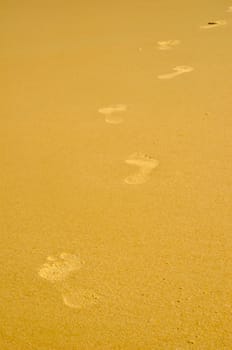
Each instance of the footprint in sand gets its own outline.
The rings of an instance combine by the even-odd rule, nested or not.
[[[49,256],[46,263],[45,263],[39,268],[38,273],[41,278],[45,279],[53,284],[61,293],[63,301],[65,305],[74,308],[80,309],[94,304],[98,301],[99,297],[96,293],[90,290],[86,289],[72,287],[68,279],[70,277],[76,272],[81,269],[84,263],[78,255],[71,254],[67,253],[60,253],[59,257],[55,257]]]
[[[232,13],[232,6],[229,6],[227,10],[227,12]]]
[[[214,21],[210,21],[205,25],[200,26],[200,28],[205,29],[209,29],[217,27],[226,25],[227,23],[227,21],[225,20],[218,20]]]
[[[42,265],[38,272],[39,276],[43,278],[52,282],[61,281],[65,280],[65,279],[73,273],[78,270],[82,267],[83,262],[81,261],[79,256],[67,253],[61,253],[59,257],[57,258],[51,256],[47,257],[47,262]]]
[[[174,48],[176,46],[180,44],[180,40],[169,40],[165,41],[158,41],[157,44],[157,48],[160,50],[170,50]]]
[[[98,303],[100,296],[93,291],[88,289],[86,289],[78,288],[78,290],[72,287],[66,287],[63,292],[62,296],[64,304],[69,307],[79,309],[85,308],[87,307]]]
[[[184,66],[177,66],[173,68],[173,71],[175,72],[159,75],[158,74],[158,79],[171,79],[175,77],[183,74],[186,73],[190,72],[194,70],[194,68],[190,66],[186,66],[182,65]]]
[[[121,113],[126,111],[127,110],[127,106],[123,104],[117,104],[115,105],[111,105],[107,107],[103,107],[98,109],[98,112],[104,115],[105,117],[105,122],[112,124],[120,124],[123,122],[123,118],[121,117]]]
[[[125,162],[129,165],[137,166],[139,170],[135,173],[125,178],[125,183],[132,185],[142,184],[148,181],[151,174],[153,170],[157,167],[159,163],[158,160],[154,159],[149,156],[145,154],[139,153],[133,153]]]

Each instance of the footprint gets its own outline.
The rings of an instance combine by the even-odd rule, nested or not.
[[[135,184],[142,184],[148,181],[151,174],[153,170],[154,169],[158,166],[159,162],[145,154],[141,153],[133,153],[125,162],[129,165],[133,165],[138,167],[140,169],[136,173],[129,176],[124,179],[125,183],[134,185]]]
[[[99,296],[94,291],[87,289],[83,289],[78,287],[74,287],[71,285],[72,281],[68,278],[72,276],[72,274],[77,271],[80,270],[84,263],[81,260],[79,256],[72,254],[66,253],[62,253],[57,257],[53,257],[49,256],[46,263],[43,264],[38,271],[39,276],[47,281],[52,282],[55,287],[61,294],[64,304],[69,307],[74,308],[80,309],[97,303]]]
[[[210,21],[205,25],[200,26],[200,28],[205,29],[209,29],[225,25],[227,24],[227,21],[225,20],[217,20],[215,21]]]
[[[229,6],[227,10],[227,12],[231,13],[232,11],[232,6]]]
[[[166,41],[158,41],[157,43],[159,51],[160,50],[170,50],[174,47],[180,44],[180,40],[168,40]]]
[[[62,294],[63,301],[66,306],[73,308],[80,309],[97,304],[100,298],[100,296],[93,291],[88,289],[83,289],[79,288],[77,289],[70,287],[72,288],[65,289]]]
[[[74,272],[78,270],[82,267],[83,263],[80,259],[80,257],[76,255],[67,253],[61,253],[58,258],[52,257],[51,256],[47,257],[47,262],[42,265],[38,272],[39,276],[47,280],[52,282],[61,281],[65,279]]]
[[[194,70],[194,68],[190,66],[177,66],[173,68],[174,72],[160,75],[158,75],[158,79],[171,79],[182,74],[190,72]]]
[[[125,112],[127,110],[127,106],[123,104],[118,104],[114,105],[111,105],[107,107],[103,107],[98,109],[98,112],[104,115],[105,116],[105,120],[107,123],[114,124],[120,124],[123,122],[123,118],[119,115],[121,112]]]

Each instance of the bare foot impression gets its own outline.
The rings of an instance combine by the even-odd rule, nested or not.
[[[160,50],[170,50],[174,48],[176,46],[180,44],[180,40],[168,40],[166,41],[158,41],[157,44],[158,46],[156,47]]]
[[[142,153],[134,153],[125,161],[128,165],[132,165],[137,167],[138,171],[131,175],[125,178],[125,183],[132,185],[142,184],[148,181],[151,174],[153,170],[157,167],[159,163],[158,160],[154,159],[147,155]]]
[[[229,6],[227,10],[227,12],[232,13],[232,6]]]
[[[194,68],[190,66],[186,66],[182,65],[184,66],[177,66],[173,68],[173,71],[175,72],[159,75],[158,74],[158,79],[171,79],[175,77],[183,74],[186,73],[190,72],[194,70]]]
[[[53,284],[61,293],[64,304],[72,308],[80,309],[97,303],[99,296],[94,292],[90,290],[86,289],[72,287],[68,281],[69,277],[70,277],[76,272],[81,269],[84,263],[78,255],[71,254],[67,253],[62,253],[57,257],[51,256],[47,257],[47,262],[45,263],[39,268],[38,273],[41,278],[45,279]]]
[[[87,307],[98,303],[100,296],[93,291],[88,289],[77,288],[79,289],[71,288],[73,287],[69,288],[66,287],[63,292],[63,296],[62,294],[64,304],[69,307],[79,309],[85,308]]]
[[[123,122],[123,118],[121,117],[121,113],[126,111],[127,110],[127,106],[123,104],[118,104],[114,105],[111,105],[107,107],[103,107],[98,109],[98,112],[104,115],[105,116],[105,120],[107,123],[114,124],[120,124]]]
[[[227,24],[226,20],[217,20],[215,21],[210,21],[205,25],[200,26],[200,28],[205,29],[209,29],[217,27],[226,25]]]
[[[81,261],[79,256],[67,253],[61,253],[59,257],[57,258],[51,256],[47,257],[47,262],[42,265],[38,272],[39,276],[51,282],[62,281],[64,280],[74,272],[78,270],[82,267],[83,262]]]

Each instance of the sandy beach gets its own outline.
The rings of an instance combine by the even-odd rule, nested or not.
[[[0,350],[232,350],[232,126],[232,46],[232,1],[147,1],[49,1],[25,2],[3,2],[0,6],[1,47],[0,184],[1,279],[0,290]]]

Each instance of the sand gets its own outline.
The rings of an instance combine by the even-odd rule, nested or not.
[[[1,47],[0,180],[1,281],[0,292],[0,349],[5,350],[226,350],[232,349],[232,222],[231,218],[232,198],[232,115],[231,92],[232,53],[231,44],[232,26],[231,1],[129,1],[49,1],[25,2],[3,2],[0,6]]]

